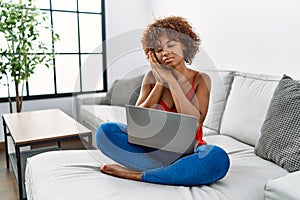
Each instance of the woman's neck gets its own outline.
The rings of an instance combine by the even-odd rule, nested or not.
[[[179,79],[185,78],[186,80],[189,76],[189,69],[187,68],[185,64],[184,64],[180,66],[179,66],[175,68],[174,67],[174,71],[173,73],[174,77],[178,80]]]

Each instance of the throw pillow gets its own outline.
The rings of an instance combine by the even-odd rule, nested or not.
[[[274,92],[265,120],[261,129],[261,135],[255,147],[255,153],[259,156],[275,163],[290,172],[292,172],[300,170],[300,83],[285,75],[280,81]]]
[[[105,100],[105,104],[112,105],[116,105],[123,106],[127,104],[134,105],[136,102],[139,95],[140,89],[144,75],[141,75],[136,77],[128,79],[116,80],[114,82],[112,86],[107,93]]]
[[[239,72],[235,73],[222,118],[220,129],[220,134],[230,136],[236,139],[252,146],[255,146],[260,135],[260,130],[264,122],[270,102],[272,98],[274,92],[278,84],[282,77],[281,76],[277,76],[261,74],[245,73]]]
[[[214,131],[219,132],[220,130],[220,126],[223,113],[226,103],[227,99],[233,79],[234,75],[234,71],[212,70],[201,70],[201,72],[203,72],[209,75],[211,80],[211,89],[210,94],[209,107],[208,112],[205,119],[204,124],[205,127],[213,130]]]

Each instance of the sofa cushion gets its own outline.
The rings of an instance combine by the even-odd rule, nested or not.
[[[127,79],[116,80],[114,81],[112,86],[107,93],[105,101],[105,104],[112,105],[116,105],[123,106],[127,104],[134,105],[136,102],[139,95],[140,89],[144,75],[141,75],[136,77]]]
[[[100,105],[83,105],[81,108],[81,118],[82,118],[81,122],[86,125],[87,125],[91,128],[96,129],[101,123],[106,122],[113,121],[127,124],[126,119],[126,114],[125,107],[121,106]]]
[[[211,89],[209,105],[208,113],[204,122],[204,127],[214,131],[215,132],[219,132],[220,130],[220,124],[223,113],[225,107],[226,101],[230,88],[233,79],[234,71],[208,70],[199,70],[209,75],[211,80]]]
[[[266,115],[267,111],[269,105],[274,91],[278,83],[282,76],[274,76],[258,74],[242,73],[236,73],[235,75],[227,101],[222,120],[220,129],[220,133],[228,135],[248,144],[255,146],[256,143],[260,134],[260,130]]]
[[[94,148],[98,148],[96,144],[95,132],[99,125],[105,122],[112,121],[114,121],[127,124],[126,123],[126,114],[125,107],[123,106],[98,105],[97,105],[82,105],[81,108],[79,117],[79,121],[85,126],[91,130],[93,134],[92,137],[92,144]],[[81,139],[85,139],[83,136]]]
[[[258,156],[271,161],[282,167],[288,171],[292,172],[300,170],[300,83],[285,75],[284,75],[275,91],[265,120],[261,130],[261,135],[255,148],[255,152]]]
[[[295,200],[300,199],[300,191],[297,185],[299,186],[300,184],[300,170],[296,172],[290,173],[284,176],[280,177],[276,179],[272,179],[266,184],[265,189],[265,200]]]

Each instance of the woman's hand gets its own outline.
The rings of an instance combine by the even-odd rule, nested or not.
[[[161,65],[156,58],[154,54],[154,52],[149,52],[149,61],[150,61],[153,74],[157,82],[157,83],[162,84],[167,84],[169,79],[174,76],[172,72],[171,69],[169,69]]]

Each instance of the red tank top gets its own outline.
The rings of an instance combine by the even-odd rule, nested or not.
[[[169,112],[173,112],[177,113],[177,110],[174,104],[172,108],[170,108],[166,105],[164,101],[160,100],[158,106],[157,105],[156,109],[167,111]],[[200,72],[196,72],[193,78],[192,85],[192,86],[188,92],[186,93],[186,97],[191,101],[193,98],[195,94],[194,81],[195,83],[196,78],[199,73]],[[207,143],[202,139],[203,135],[203,133],[202,126],[197,129],[195,140],[196,139],[198,142],[198,146],[205,144]],[[153,85],[152,88],[154,87]]]

